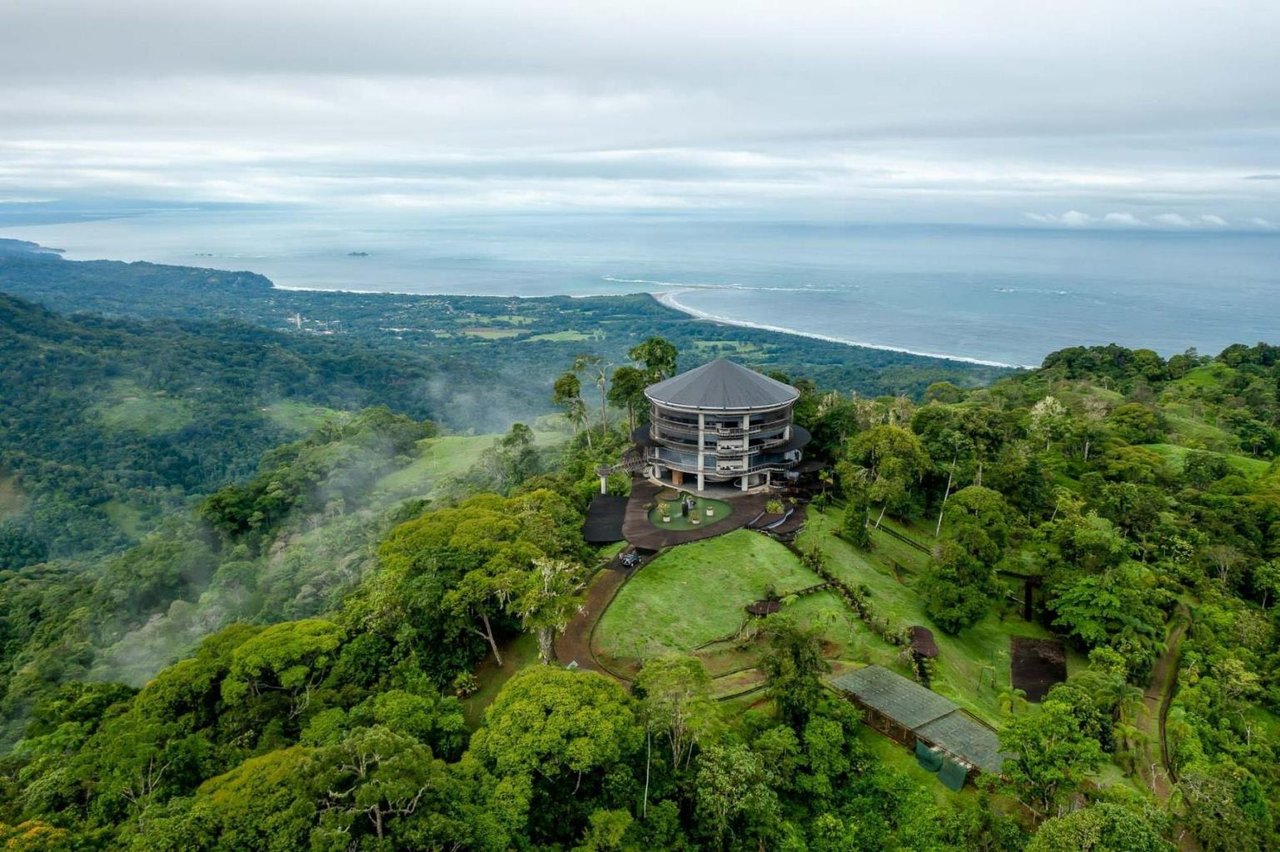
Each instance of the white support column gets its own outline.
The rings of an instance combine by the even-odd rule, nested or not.
[[[607,476],[602,474],[600,477],[600,492],[602,495],[607,494]]]
[[[705,462],[705,414],[699,411],[698,418],[698,445],[697,464],[698,468],[697,481],[697,491],[702,492],[705,486],[704,476]]]
[[[740,486],[742,491],[745,492],[749,490],[749,474],[744,474],[741,478],[741,482]]]

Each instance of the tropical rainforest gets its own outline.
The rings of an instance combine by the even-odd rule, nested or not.
[[[22,249],[0,263],[0,339],[0,837],[6,849],[1121,849],[1276,849],[1280,774],[1280,623],[1280,347],[1235,345],[1213,357],[1091,346],[1051,353],[1039,369],[1012,373],[882,355],[671,317],[649,300],[482,300],[357,296],[343,333],[325,334],[288,315],[344,317],[338,295],[279,293],[243,274],[65,261]],[[821,461],[795,568],[825,575],[883,559],[897,575],[852,591],[855,621],[878,635],[837,647],[832,619],[802,617],[806,603],[787,597],[737,645],[761,683],[745,700],[723,700],[693,647],[641,659],[627,680],[556,658],[556,644],[619,549],[584,543],[582,518],[599,483],[595,469],[619,458],[646,383],[726,353],[801,388],[795,416],[815,437],[808,456]],[[825,686],[831,669],[902,641],[890,604],[896,594],[916,601],[944,649],[932,678],[962,701],[973,684],[948,686],[946,669],[991,629],[1057,637],[1068,650],[1067,677],[1034,703],[1010,690],[971,703],[999,733],[1006,768],[951,794],[860,721],[860,711]],[[424,331],[376,339],[393,307]],[[916,556],[887,557],[904,540],[922,545]],[[628,477],[615,473],[607,488],[626,494]]]

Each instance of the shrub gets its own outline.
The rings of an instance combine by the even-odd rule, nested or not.
[[[474,674],[470,672],[461,672],[453,679],[452,684],[455,694],[459,698],[465,698],[475,693],[478,688],[478,681]]]

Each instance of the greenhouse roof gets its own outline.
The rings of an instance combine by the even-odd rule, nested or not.
[[[852,696],[859,702],[913,732],[917,737],[986,772],[999,772],[1007,755],[999,751],[998,737],[995,731],[964,712],[957,704],[917,683],[879,666],[872,665],[832,678],[829,683],[837,690]]]

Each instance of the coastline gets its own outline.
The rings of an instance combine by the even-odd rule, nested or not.
[[[730,318],[686,306],[677,299],[681,293],[707,289],[723,289],[726,285],[714,283],[694,284],[605,276],[604,280],[621,284],[675,285],[675,290],[642,290],[627,294],[613,293],[589,293],[561,294],[573,298],[586,298],[646,294],[663,306],[695,318],[737,327],[754,329],[789,335],[858,348],[891,352],[959,363],[1008,369],[1036,369],[1039,365],[1020,365],[992,360],[871,343],[780,326]],[[271,289],[289,292],[334,293],[361,296],[403,295],[421,297],[451,297],[512,298],[508,295],[487,294],[427,293],[389,289],[356,289],[283,284],[264,274],[250,270],[239,270],[263,277],[270,283]],[[50,249],[39,243],[18,238],[15,242],[26,243],[32,253],[53,253],[72,263],[83,259],[68,255],[65,249]],[[190,267],[222,272],[237,271],[213,267]],[[751,287],[757,289],[786,291],[791,288]],[[551,298],[517,296],[513,298]]]
[[[685,286],[675,291],[637,291],[650,297],[663,306],[695,318],[737,327],[748,328],[801,337],[857,348],[876,350],[967,364],[1008,369],[1037,369],[1039,365],[1021,365],[991,360],[870,343],[779,326],[729,318],[686,306],[677,300],[680,293],[701,289],[717,289],[716,285]],[[447,293],[425,293],[390,290],[360,290],[290,285],[284,285],[271,281],[273,289],[300,292],[328,292],[358,295],[404,295],[425,297],[494,298],[552,298],[548,297],[519,297]],[[576,294],[562,294],[570,298],[594,298],[636,294],[580,293]]]
[[[1038,365],[1020,365],[983,359],[876,344],[766,324],[729,318],[686,306],[678,301],[679,294],[696,288],[686,288],[682,290],[648,293],[652,298],[664,306],[696,318],[733,326],[755,329],[803,337],[860,348],[886,351],[941,360],[984,366],[1013,369],[1036,369]]]

